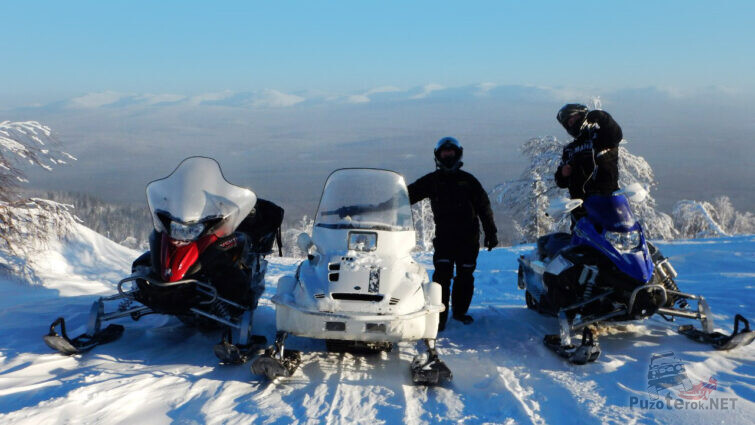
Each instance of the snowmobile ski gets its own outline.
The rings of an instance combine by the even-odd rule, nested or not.
[[[437,354],[434,353],[429,355],[423,354],[417,355],[413,360],[410,367],[411,370],[412,380],[415,384],[432,386],[440,384],[444,382],[451,381],[453,377],[452,372],[444,362],[440,360]]]
[[[247,344],[234,344],[232,340],[230,328],[223,336],[220,342],[214,346],[213,350],[216,356],[223,363],[236,365],[245,363],[263,347],[267,344],[267,337],[260,335],[250,335],[250,339]]]
[[[580,365],[596,361],[599,357],[601,352],[599,345],[592,332],[588,328],[584,328],[582,337],[582,341],[580,345],[576,346],[570,343],[562,346],[560,335],[552,334],[544,336],[544,344],[550,349],[573,364]]]
[[[731,335],[727,335],[720,332],[712,332],[708,333],[701,330],[697,329],[692,325],[683,325],[678,328],[678,332],[695,341],[711,345],[718,350],[730,350],[741,346],[745,346],[751,343],[755,338],[755,331],[751,330],[748,320],[738,313],[734,320],[734,330]],[[739,329],[740,321],[743,325],[742,329]]]
[[[283,352],[282,358],[276,358],[274,348],[270,347],[264,354],[260,356],[252,363],[251,368],[252,373],[256,375],[265,375],[268,379],[273,380],[279,377],[291,377],[301,363],[301,352],[296,350],[287,350]]]
[[[90,350],[96,346],[112,342],[120,338],[124,331],[123,325],[112,324],[108,325],[104,330],[100,330],[90,335],[85,333],[72,339],[67,335],[64,318],[60,317],[50,325],[49,333],[43,337],[44,341],[48,346],[64,355],[71,355],[80,354]],[[60,326],[60,334],[55,330],[58,325]]]

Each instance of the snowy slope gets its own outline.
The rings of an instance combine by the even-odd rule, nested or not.
[[[516,257],[531,247],[504,248],[480,254],[472,313],[477,321],[470,327],[451,321],[439,342],[443,356],[456,376],[452,384],[441,388],[414,387],[409,380],[408,365],[417,348],[404,343],[391,353],[368,357],[325,353],[322,341],[290,337],[290,347],[305,350],[302,368],[289,380],[271,383],[252,376],[246,366],[219,366],[211,348],[220,335],[186,328],[173,318],[149,315],[136,323],[124,318],[124,338],[82,356],[66,357],[51,353],[41,338],[50,322],[60,314],[67,318],[72,335],[81,332],[90,305],[98,294],[113,293],[117,280],[128,272],[131,260],[139,254],[113,243],[82,226],[70,242],[56,244],[40,258],[36,267],[45,284],[36,287],[0,278],[0,424],[93,423],[410,423],[506,423],[561,424],[624,423],[747,424],[755,417],[755,345],[727,353],[716,352],[676,334],[662,322],[654,320],[610,331],[601,338],[603,354],[597,363],[580,367],[566,364],[543,347],[542,334],[553,332],[556,322],[525,309],[523,295],[516,287]],[[735,311],[755,319],[755,236],[722,239],[658,244],[680,273],[679,285],[685,290],[706,295],[722,328],[729,332]],[[672,350],[685,363],[689,378],[695,383],[713,376],[719,381],[715,397],[735,398],[734,409],[712,411],[686,410],[656,411],[630,407],[630,396],[646,397],[648,363],[653,354]],[[295,270],[296,260],[272,258],[267,278],[268,287],[256,316],[255,332],[274,336],[274,311],[269,298],[279,277]],[[423,253],[418,259],[430,268],[431,256]]]

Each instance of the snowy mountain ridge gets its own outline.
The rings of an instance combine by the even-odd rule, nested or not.
[[[89,307],[97,296],[114,293],[116,281],[129,273],[131,261],[139,254],[77,224],[66,241],[52,243],[32,263],[41,284],[31,285],[0,277],[0,422],[5,424],[74,423],[441,423],[624,424],[667,423],[704,424],[715,422],[746,424],[755,416],[755,345],[728,352],[717,352],[682,337],[659,318],[604,330],[601,340],[604,355],[594,364],[572,367],[543,347],[542,336],[555,331],[556,321],[525,309],[523,293],[516,288],[516,258],[533,247],[525,245],[480,252],[471,314],[477,319],[470,327],[452,321],[438,340],[441,353],[455,375],[452,385],[428,389],[410,384],[408,365],[416,350],[414,344],[401,344],[390,353],[367,357],[325,352],[324,342],[291,337],[289,347],[303,350],[303,367],[290,379],[272,383],[250,374],[248,366],[219,366],[211,350],[220,335],[187,328],[174,318],[148,315],[139,321],[119,320],[127,328],[122,339],[80,356],[66,357],[51,352],[41,339],[53,319],[63,314],[69,322],[70,334],[82,333]],[[679,271],[678,285],[684,290],[706,296],[714,312],[718,327],[730,333],[733,316],[737,311],[752,319],[752,306],[755,301],[755,236],[743,236],[657,243]],[[648,372],[652,356],[670,351],[684,364],[687,378],[694,384],[716,380],[717,387],[708,397],[717,400],[716,409],[694,409],[689,405],[660,410],[647,398]],[[271,339],[275,331],[274,309],[270,298],[280,277],[295,272],[297,259],[271,257],[265,292],[255,316],[255,331]],[[419,253],[416,258],[428,269],[432,268],[431,253]]]

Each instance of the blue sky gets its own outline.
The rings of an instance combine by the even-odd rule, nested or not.
[[[455,86],[485,82],[608,90],[653,86],[682,90],[722,86],[737,92],[755,90],[755,30],[751,28],[755,5],[753,1],[688,1],[472,2],[323,2],[57,1],[16,1],[3,3],[0,43],[5,60],[0,69],[0,102],[48,101],[58,98],[108,90],[126,92],[191,94],[224,90],[255,90],[270,88],[284,91],[319,90],[329,92],[356,92],[387,85],[404,88],[432,83]]]

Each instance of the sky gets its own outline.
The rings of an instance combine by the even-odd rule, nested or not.
[[[431,148],[440,137],[452,135],[463,140],[467,169],[479,176],[486,189],[518,176],[524,166],[517,148],[530,137],[566,135],[554,119],[557,109],[566,102],[590,103],[597,96],[622,126],[632,152],[644,156],[656,172],[659,205],[667,212],[680,199],[710,200],[720,194],[730,195],[736,207],[755,212],[750,181],[755,181],[755,122],[748,111],[755,110],[755,32],[752,28],[755,1],[590,1],[573,2],[537,1],[451,2],[345,1],[211,2],[177,1],[5,1],[0,8],[0,120],[35,120],[51,126],[66,149],[80,159],[76,164],[51,174],[31,170],[33,186],[89,193],[109,201],[143,202],[144,184],[169,172],[187,155],[216,156],[228,176],[299,213],[311,212],[327,173],[343,165],[393,168],[412,179],[432,170]]]
[[[420,2],[389,1],[371,2],[338,1],[222,2],[165,1],[4,1],[0,39],[5,60],[1,68],[0,105],[15,106],[102,91],[193,94],[226,90],[324,91],[332,93],[367,90],[383,86],[409,87],[431,83],[450,87],[485,82],[556,87],[573,87],[608,90],[652,86],[687,92],[711,86],[755,92],[754,32],[751,27],[755,4],[750,1],[685,1],[567,2],[544,1]]]

